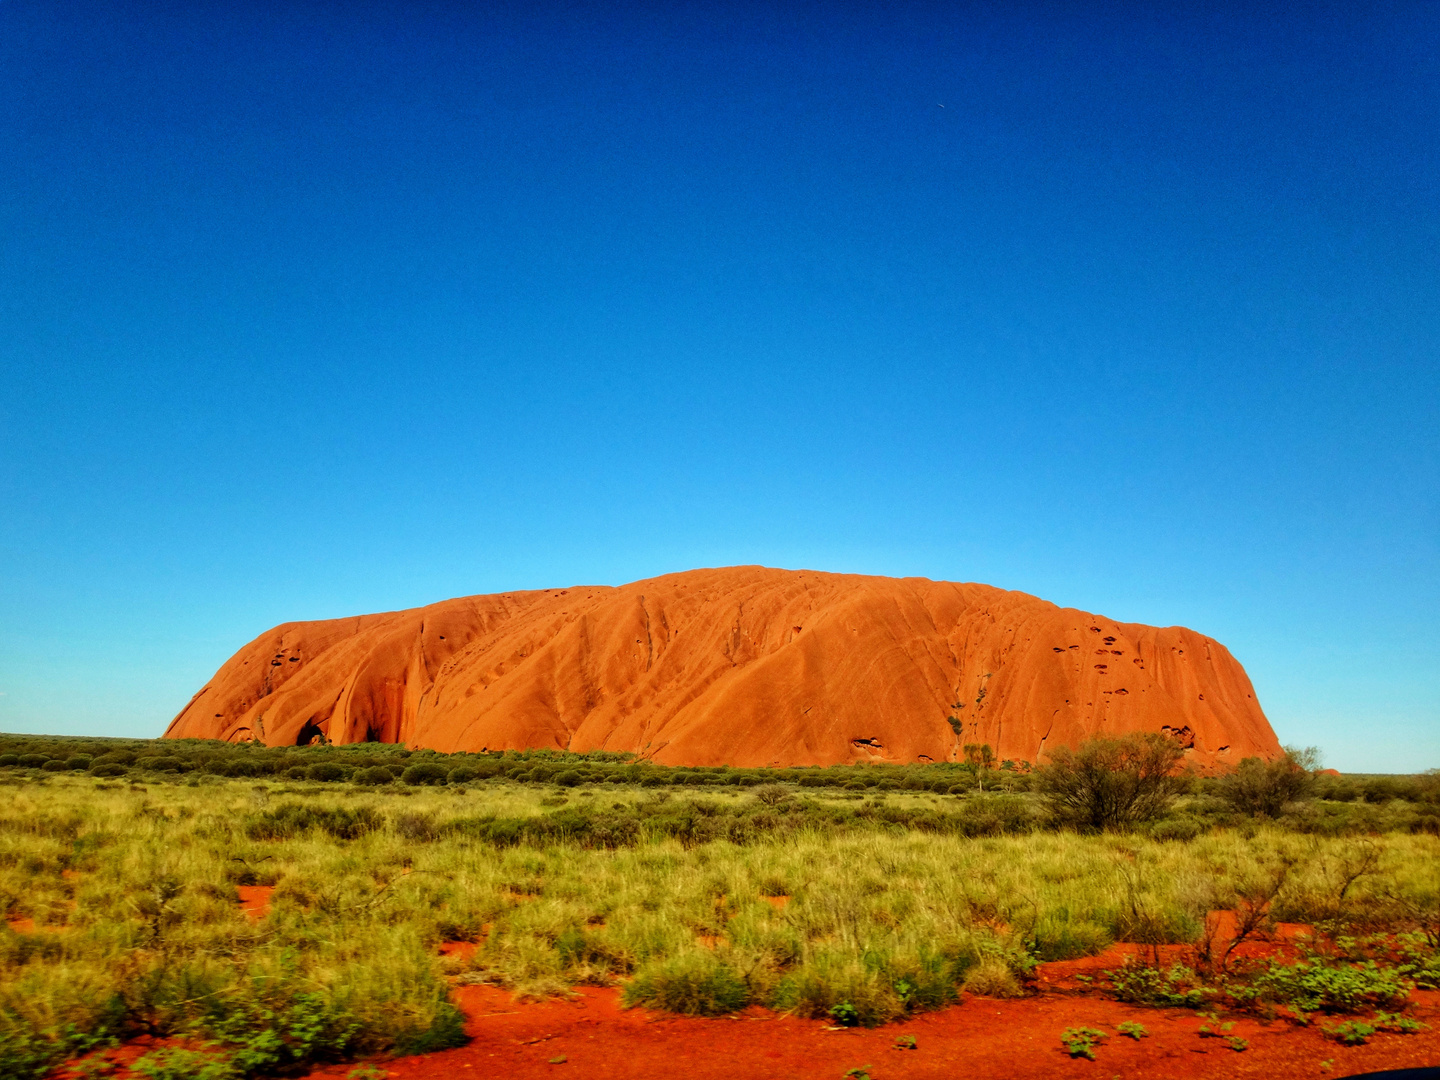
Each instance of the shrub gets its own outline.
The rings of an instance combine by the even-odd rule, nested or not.
[[[767,784],[755,788],[753,793],[755,798],[765,806],[774,806],[789,798],[790,793],[783,785],[775,784]]]
[[[450,772],[442,765],[434,763],[417,763],[406,768],[401,775],[401,781],[410,786],[433,785],[446,784]]]
[[[686,953],[644,964],[624,992],[624,1003],[627,1007],[641,1004],[683,1014],[711,1016],[732,1013],[744,1007],[749,1001],[749,991],[743,978],[721,957],[707,951]]]
[[[1035,932],[1032,948],[1035,955],[1042,961],[1057,961],[1097,955],[1112,943],[1113,938],[1105,928],[1091,921],[1048,918],[1043,917]]]
[[[1120,1001],[1155,1007],[1174,1007],[1199,1008],[1214,993],[1202,985],[1194,971],[1179,964],[1163,971],[1156,967],[1127,964],[1121,968],[1107,973],[1111,979],[1113,995]]]
[[[1108,1038],[1108,1034],[1096,1029],[1083,1027],[1065,1029],[1061,1036],[1061,1041],[1070,1057],[1075,1058],[1082,1057],[1092,1061],[1096,1060],[1094,1050],[1099,1043]]]
[[[368,768],[361,769],[352,775],[352,781],[359,784],[372,786],[387,784],[391,782],[393,778],[391,771],[383,766],[373,766]]]
[[[161,754],[136,758],[135,766],[153,771],[163,771],[176,772],[184,770],[185,764],[178,756]]]
[[[341,780],[345,777],[346,770],[339,764],[332,762],[320,762],[309,766],[305,770],[305,777],[311,781],[328,782],[333,782]]]
[[[127,766],[114,762],[110,762],[93,766],[90,770],[91,775],[101,778],[110,778],[127,775],[128,771]]]
[[[19,756],[12,753],[0,754],[0,767],[12,767],[17,765],[19,761]]]
[[[375,810],[365,807],[353,809],[344,807],[330,808],[288,803],[253,817],[247,823],[245,829],[247,837],[256,840],[289,839],[319,829],[338,839],[353,840],[381,826],[382,818]]]
[[[1012,998],[1022,996],[1022,991],[1019,982],[1011,966],[1001,957],[994,955],[987,955],[982,958],[978,964],[969,970],[964,981],[964,988],[971,993],[981,996],[999,998]]]
[[[1153,819],[1163,814],[1186,785],[1186,778],[1173,773],[1183,757],[1183,750],[1175,740],[1159,734],[1147,733],[1088,740],[1074,750],[1063,746],[1054,752],[1051,762],[1038,770],[1038,786],[1057,817],[1091,829],[1111,829]]]
[[[1149,830],[1149,836],[1158,841],[1175,841],[1188,842],[1208,831],[1209,827],[1204,821],[1189,815],[1183,815],[1159,820]]]
[[[78,771],[83,771],[89,769],[92,763],[92,758],[88,755],[73,755],[66,760],[65,764],[67,769]]]
[[[38,768],[43,766],[49,759],[48,755],[40,754],[26,754],[18,756],[17,763],[20,767],[33,768]]]
[[[40,767],[45,771],[55,772],[68,770],[68,766],[65,761],[58,759],[49,759]]]
[[[560,772],[554,779],[555,784],[565,787],[574,787],[579,785],[583,780],[582,774],[577,770],[571,769]]]
[[[1236,811],[1259,817],[1277,818],[1286,804],[1303,798],[1314,786],[1314,771],[1318,765],[1318,751],[1313,748],[1302,750],[1287,746],[1281,756],[1269,763],[1255,756],[1242,760],[1232,772],[1221,778],[1216,793]]]
[[[1252,977],[1249,986],[1236,992],[1237,1000],[1271,1002],[1292,1005],[1304,1011],[1355,1012],[1364,1007],[1392,1006],[1402,1004],[1408,997],[1410,986],[1397,972],[1383,968],[1372,961],[1357,965],[1325,963],[1317,960],[1288,966],[1275,964]]]
[[[467,783],[476,779],[479,774],[475,768],[461,765],[451,769],[448,776],[449,783],[458,785]]]

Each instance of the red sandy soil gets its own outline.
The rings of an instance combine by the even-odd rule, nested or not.
[[[1376,1035],[1364,1047],[1344,1047],[1324,1037],[1318,1027],[1302,1028],[1282,1019],[1266,1023],[1247,1017],[1226,1017],[1227,1035],[1247,1040],[1248,1049],[1233,1051],[1223,1039],[1200,1036],[1202,1021],[1192,1010],[1157,1010],[1122,1004],[1100,996],[1077,976],[1094,977],[1151,953],[1142,946],[1121,943],[1098,956],[1039,965],[1034,996],[1014,1001],[966,996],[959,1005],[876,1030],[838,1029],[826,1022],[783,1016],[757,1007],[723,1019],[701,1019],[620,1007],[618,989],[579,988],[571,999],[519,1004],[497,987],[467,986],[455,990],[473,1042],[456,1050],[383,1064],[393,1078],[432,1080],[457,1074],[515,1078],[554,1077],[569,1070],[586,1077],[658,1080],[683,1072],[688,1080],[782,1077],[840,1078],[851,1068],[866,1065],[873,1080],[934,1077],[1065,1078],[1133,1077],[1160,1080],[1212,1077],[1337,1077],[1384,1068],[1440,1064],[1440,993],[1416,992],[1410,1013],[1433,1028],[1418,1035]],[[1317,940],[1312,926],[1281,923],[1264,937],[1240,942],[1230,962],[1261,958],[1298,959],[1302,948]],[[1109,1034],[1096,1048],[1097,1062],[1070,1058],[1059,1041],[1062,1031],[1086,1026]],[[1215,946],[1221,950],[1236,937],[1236,913],[1218,910],[1209,916]],[[1161,963],[1194,962],[1193,946],[1166,946]],[[1118,1034],[1117,1025],[1128,1021],[1141,1023],[1150,1034],[1138,1041]],[[473,943],[446,943],[441,953],[468,955]],[[344,1077],[352,1066],[318,1069],[314,1077]],[[916,1050],[895,1047],[902,1034],[916,1037]],[[782,907],[789,897],[766,898]]]
[[[1302,1028],[1282,1018],[1268,1023],[1246,1016],[1224,1016],[1228,1036],[1248,1041],[1245,1051],[1232,1050],[1222,1038],[1201,1037],[1202,1020],[1193,1011],[1146,1009],[1103,998],[1077,976],[1096,976],[1148,951],[1137,945],[1118,944],[1100,956],[1040,965],[1031,997],[1012,1001],[965,996],[960,1004],[879,1029],[838,1029],[824,1021],[798,1019],[755,1007],[724,1019],[696,1018],[621,1007],[619,989],[580,987],[567,999],[520,1003],[504,990],[487,986],[457,986],[453,996],[465,1013],[470,1044],[453,1050],[373,1064],[396,1080],[453,1080],[457,1075],[531,1080],[569,1075],[616,1080],[665,1080],[683,1073],[687,1080],[790,1078],[840,1080],[849,1069],[866,1065],[873,1080],[962,1077],[1001,1080],[1142,1078],[1148,1080],[1254,1077],[1276,1080],[1292,1077],[1337,1078],[1380,1069],[1440,1065],[1440,992],[1416,991],[1407,1014],[1432,1026],[1414,1035],[1378,1034],[1362,1047],[1345,1047],[1324,1037],[1320,1024]],[[1234,957],[1290,956],[1312,933],[1309,927],[1283,923],[1269,939],[1243,942]],[[1059,1041],[1065,1028],[1096,1028],[1109,1036],[1096,1046],[1097,1061],[1070,1058]],[[142,1039],[94,1056],[125,1065],[160,1043]],[[356,1063],[313,1069],[313,1077],[348,1078]],[[1166,946],[1161,962],[1192,960],[1191,946]],[[1149,1034],[1138,1041],[1118,1034],[1117,1026],[1126,1021],[1142,1024]],[[453,942],[440,946],[441,954],[466,957],[476,943]],[[916,1050],[896,1048],[899,1036],[915,1036]],[[77,1077],[79,1063],[71,1063],[56,1077]],[[1229,919],[1219,925],[1217,939],[1225,942]]]
[[[257,885],[245,886],[237,886],[240,908],[253,921],[257,922],[263,919],[268,915],[270,908],[270,900],[274,890],[274,886]]]
[[[449,1080],[466,1076],[556,1080],[568,1075],[603,1080],[761,1080],[791,1078],[838,1080],[851,1068],[868,1065],[872,1080],[970,1079],[981,1080],[1108,1080],[1113,1077],[1161,1080],[1243,1077],[1283,1080],[1293,1077],[1337,1078],[1382,1069],[1440,1065],[1440,992],[1416,992],[1410,1013],[1433,1028],[1417,1035],[1376,1035],[1363,1047],[1344,1047],[1324,1037],[1318,1029],[1238,1017],[1230,1034],[1247,1040],[1250,1048],[1240,1053],[1198,1033],[1203,1022],[1190,1011],[1143,1009],[1096,997],[1048,993],[1016,1001],[966,997],[961,1004],[879,1029],[836,1029],[822,1021],[796,1019],[753,1007],[731,1018],[701,1019],[620,1007],[618,989],[578,988],[571,999],[517,1004],[506,991],[486,986],[457,987],[454,996],[467,1015],[468,1046],[433,1054],[373,1064],[394,1080]],[[1070,1027],[1089,1027],[1110,1033],[1096,1049],[1097,1061],[1069,1058],[1058,1039]],[[178,1041],[140,1039],[87,1058],[127,1065],[151,1049]],[[358,1066],[348,1063],[313,1069],[312,1077],[347,1078]],[[1117,1034],[1116,1025],[1128,1021],[1141,1023],[1150,1034],[1138,1041]],[[57,1070],[56,1079],[83,1076],[82,1062]],[[895,1048],[901,1035],[914,1035],[916,1050]]]
[[[968,997],[959,1005],[879,1029],[833,1029],[829,1024],[749,1009],[733,1018],[699,1019],[620,1008],[617,989],[580,988],[572,1000],[517,1004],[505,990],[471,985],[456,990],[473,1042],[455,1050],[380,1064],[396,1080],[427,1080],[469,1075],[526,1079],[569,1075],[620,1080],[660,1080],[682,1075],[688,1080],[795,1077],[839,1080],[850,1068],[869,1065],[873,1080],[968,1077],[1012,1080],[1127,1077],[1167,1080],[1213,1077],[1338,1077],[1377,1069],[1440,1064],[1440,1041],[1433,1030],[1417,1035],[1376,1035],[1366,1046],[1347,1048],[1324,1038],[1317,1028],[1239,1018],[1229,1034],[1249,1040],[1249,1049],[1236,1053],[1218,1039],[1200,1037],[1201,1020],[1188,1011],[1143,1009],[1096,997],[1047,994],[1016,1001]],[[1096,1049],[1097,1061],[1070,1058],[1061,1045],[1060,1033],[1069,1027],[1090,1027],[1111,1033]],[[1413,1014],[1433,1026],[1440,1024],[1440,993],[1417,994]],[[1150,1035],[1138,1041],[1117,1035],[1115,1026],[1127,1020],[1143,1024]],[[315,1077],[346,1077],[355,1065],[315,1069]],[[900,1035],[915,1035],[916,1050],[895,1049]]]
[[[334,744],[378,740],[446,751],[537,747],[630,751],[666,764],[753,766],[957,760],[966,743],[989,743],[1001,759],[1037,761],[1045,749],[1099,734],[1166,730],[1188,747],[1193,765],[1212,770],[1251,755],[1274,756],[1280,748],[1242,667],[1218,642],[1187,629],[1127,624],[985,585],[742,567],[680,573],[618,587],[582,587],[462,598],[401,612],[279,625],[235,653],[174,720],[165,735],[296,745],[324,735]]]

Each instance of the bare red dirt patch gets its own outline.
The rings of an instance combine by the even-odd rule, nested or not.
[[[1189,1011],[1136,1008],[1099,997],[1045,994],[1012,1002],[968,997],[959,1005],[879,1029],[834,1029],[824,1021],[802,1020],[752,1008],[732,1018],[702,1019],[621,1008],[616,989],[579,988],[572,999],[523,1004],[493,986],[464,986],[454,993],[466,1015],[471,1044],[451,1051],[382,1063],[395,1080],[451,1080],[455,1075],[502,1076],[517,1080],[568,1075],[619,1080],[666,1080],[681,1073],[689,1080],[792,1077],[837,1080],[849,1069],[867,1065],[874,1080],[912,1080],[959,1077],[1002,1080],[1142,1078],[1156,1080],[1244,1077],[1339,1077],[1370,1070],[1440,1064],[1440,993],[1416,993],[1415,1015],[1433,1027],[1420,1035],[1376,1035],[1366,1046],[1347,1048],[1326,1039],[1318,1029],[1238,1017],[1230,1034],[1249,1041],[1242,1053],[1198,1034],[1202,1021]],[[1060,1034],[1069,1027],[1090,1027],[1110,1034],[1096,1049],[1097,1061],[1070,1058],[1060,1044]],[[1118,1035],[1115,1026],[1126,1021],[1141,1023],[1150,1034],[1139,1041]],[[345,1078],[355,1065],[322,1066],[310,1075]],[[914,1051],[895,1047],[901,1035],[915,1035]]]
[[[241,910],[253,921],[262,921],[269,913],[271,897],[274,891],[274,886],[258,885],[240,885],[237,889]]]

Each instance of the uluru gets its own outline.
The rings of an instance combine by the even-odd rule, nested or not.
[[[230,658],[170,724],[165,736],[298,745],[324,738],[333,743],[396,742],[448,752],[532,748],[626,751],[663,764],[753,766],[962,760],[965,744],[990,744],[997,758],[1040,763],[1049,750],[1101,734],[1156,731],[1178,739],[1194,765],[1207,771],[1252,755],[1271,757],[1281,750],[1244,670],[1221,643],[1189,629],[1124,623],[987,585],[744,566],[677,573],[620,586],[582,586],[458,598],[398,612],[282,624],[258,637]]]

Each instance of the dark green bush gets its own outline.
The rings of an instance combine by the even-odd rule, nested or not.
[[[554,781],[557,784],[564,787],[574,787],[580,784],[583,779],[582,774],[577,770],[572,769],[563,771],[555,776]]]
[[[1166,812],[1176,796],[1186,788],[1187,779],[1174,773],[1184,755],[1178,741],[1156,732],[1087,740],[1074,750],[1062,746],[1054,751],[1050,762],[1037,771],[1038,786],[1057,818],[1085,828],[1110,829],[1152,820]]]
[[[448,781],[449,771],[441,764],[429,762],[424,762],[411,765],[404,770],[401,776],[401,781],[410,786],[433,785],[442,785]]]
[[[393,777],[391,771],[383,766],[376,766],[357,770],[352,779],[355,783],[372,786],[391,783]]]
[[[69,768],[65,762],[59,759],[49,759],[40,767],[45,771],[54,772],[65,771]]]
[[[320,807],[295,803],[288,803],[253,816],[246,822],[245,831],[249,838],[257,840],[280,840],[299,836],[318,828],[338,839],[349,840],[357,838],[381,826],[382,817],[371,808]]]
[[[179,757],[172,755],[151,755],[137,758],[135,762],[136,767],[152,771],[176,772],[185,770],[185,763]]]
[[[462,765],[451,769],[448,775],[448,783],[457,785],[467,783],[476,779],[478,775],[478,771],[474,768],[469,766]]]
[[[1236,811],[1259,817],[1277,818],[1286,805],[1302,798],[1310,792],[1315,782],[1314,771],[1318,764],[1318,752],[1313,748],[1302,750],[1287,746],[1280,757],[1268,762],[1256,756],[1242,760],[1233,771],[1220,779],[1217,794]]]
[[[309,766],[304,770],[306,778],[312,781],[329,782],[339,781],[345,778],[346,771],[341,765],[331,762],[320,762]]]
[[[1163,819],[1154,823],[1148,831],[1148,835],[1155,840],[1166,841],[1180,841],[1184,842],[1192,840],[1209,830],[1210,826],[1198,818],[1188,815],[1180,815]]]
[[[126,775],[129,771],[127,767],[119,763],[111,762],[93,766],[90,770],[91,775],[102,778],[111,778]]]
[[[20,767],[33,768],[41,768],[49,759],[48,755],[38,754],[25,754],[18,757],[17,763]]]

